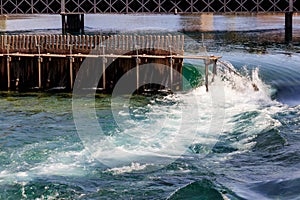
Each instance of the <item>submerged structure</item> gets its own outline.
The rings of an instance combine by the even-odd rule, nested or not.
[[[75,87],[90,88],[95,88],[104,92],[111,93],[120,78],[125,75],[135,79],[136,87],[136,91],[167,89],[177,91],[182,89],[182,70],[184,58],[197,59],[205,60],[206,72],[206,85],[208,90],[208,65],[213,64],[213,71],[216,75],[216,61],[220,58],[213,56],[184,56],[184,35],[135,35],[125,34],[121,35],[104,36],[100,35],[81,35],[77,36],[71,35],[2,35],[0,38],[0,90],[17,90],[21,91],[34,90],[58,90],[71,91],[74,86],[74,82],[81,66],[85,64],[85,80],[79,80]],[[147,64],[154,66],[145,70],[148,71],[140,71],[140,66]],[[90,80],[96,74],[102,75],[98,80]],[[160,82],[151,81],[158,77]]]

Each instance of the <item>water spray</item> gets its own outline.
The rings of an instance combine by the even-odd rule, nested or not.
[[[217,61],[229,70],[229,72],[232,72],[236,75],[240,77],[244,77],[242,75],[229,65],[227,65],[229,64],[223,61],[219,60]],[[259,91],[259,89],[256,83],[252,82],[252,86],[254,90],[255,91]]]

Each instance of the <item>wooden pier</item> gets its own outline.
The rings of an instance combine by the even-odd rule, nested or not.
[[[156,66],[151,73],[162,77],[162,82],[168,82],[168,89],[175,90],[182,90],[182,67],[184,58],[195,59],[201,59],[205,61],[206,71],[206,84],[208,89],[208,65],[213,63],[215,72],[216,62],[220,57],[208,56],[184,56],[184,39],[183,35],[114,35],[110,36],[94,35],[81,35],[77,36],[71,35],[0,35],[0,90],[16,90],[20,91],[37,90],[51,91],[59,89],[65,91],[72,91],[75,79],[80,68],[84,62],[89,66],[86,70],[87,77],[98,73],[102,74],[101,78],[95,87],[104,92],[110,93],[120,78],[130,70],[144,64],[152,63]],[[166,89],[163,83],[160,85],[148,84],[138,88],[138,83],[143,81],[138,72],[136,74],[137,91],[149,89],[153,90]],[[164,69],[160,69],[159,64],[170,66],[168,70]],[[173,70],[179,72],[174,74]],[[83,85],[78,87],[86,87]]]

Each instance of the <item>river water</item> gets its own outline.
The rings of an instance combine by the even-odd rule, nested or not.
[[[287,47],[282,41],[284,29],[284,15],[253,15],[249,16],[211,15],[191,16],[169,15],[86,15],[86,33],[111,32],[142,32],[151,33],[180,32],[186,35],[185,55],[213,54],[223,56],[219,65],[218,75],[209,87],[210,91],[206,92],[203,84],[203,64],[193,60],[185,60],[184,75],[194,88],[177,94],[148,96],[118,97],[98,94],[91,102],[89,98],[78,99],[69,94],[2,92],[0,96],[0,199],[256,199],[300,199],[300,125],[300,48],[299,43],[300,21],[299,15],[294,17],[294,28],[295,41],[294,46]],[[23,18],[15,17],[1,22],[0,31],[7,34],[32,33],[60,33],[60,16],[35,16]],[[93,110],[95,115],[87,115],[81,119],[81,111]],[[205,45],[207,51],[199,51],[199,45]],[[235,70],[238,74],[231,72],[228,68]],[[260,90],[254,91],[253,84]]]

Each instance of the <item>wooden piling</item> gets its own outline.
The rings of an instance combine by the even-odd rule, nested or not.
[[[73,59],[70,55],[69,60],[69,68],[70,72],[69,70],[70,74],[70,88],[72,91],[73,87],[73,79],[74,81],[73,74],[73,67],[74,57]]]
[[[169,63],[170,61],[170,89],[173,90],[173,59],[171,55],[170,59]]]
[[[217,60],[214,60],[213,63],[213,73],[212,82],[214,82],[215,77],[217,74]]]
[[[206,92],[208,92],[208,78],[209,64],[209,60],[205,60],[205,80]]]
[[[139,84],[140,86],[139,79],[140,81],[140,76],[139,72],[140,74],[139,65],[140,60],[137,56],[136,61],[136,90],[137,94],[139,90]]]
[[[106,88],[106,66],[107,60],[104,56],[102,59],[102,85],[104,91]]]
[[[82,62],[88,58],[89,65],[95,65],[98,58],[102,63],[102,79],[98,86],[103,88],[107,92],[111,92],[118,80],[120,78],[131,69],[136,68],[136,87],[137,93],[140,89],[139,87],[149,74],[141,74],[141,70],[140,66],[147,63],[162,64],[171,67],[167,70],[160,69],[158,66],[154,68],[158,75],[162,77],[162,85],[167,83],[171,90],[175,88],[182,88],[179,84],[183,81],[176,75],[175,77],[174,70],[182,73],[182,60],[187,57],[183,55],[183,36],[147,35],[134,35],[126,34],[124,35],[107,36],[99,35],[92,36],[80,35],[9,35],[0,37],[0,56],[2,59],[0,74],[1,79],[0,84],[6,88],[6,79],[8,90],[14,90],[18,87],[24,90],[36,87],[43,89],[47,89],[55,87],[63,87],[68,89],[72,89],[74,84],[74,80]],[[208,90],[208,65],[212,62],[206,62],[206,86]],[[96,69],[101,70],[100,68],[89,67],[87,74],[96,73]],[[191,59],[199,59],[212,61],[212,58],[200,58],[196,57]],[[19,79],[20,80],[16,86],[10,84]],[[97,49],[96,53],[90,54],[91,49]],[[153,86],[157,89],[164,88],[164,87]],[[150,84],[144,88],[154,87]],[[111,61],[108,66],[107,58]],[[10,61],[12,57],[14,62]]]
[[[37,60],[38,62],[38,88],[41,89],[42,87],[42,67],[41,69],[42,58],[40,57],[39,56]]]
[[[9,55],[8,55],[6,59],[7,63],[6,61],[7,67],[7,87],[9,91],[11,87],[11,80],[10,67],[10,63],[11,59]]]

